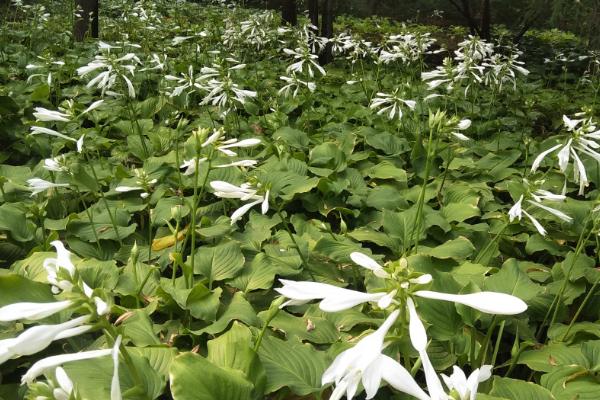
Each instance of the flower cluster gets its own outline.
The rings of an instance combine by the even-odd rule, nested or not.
[[[509,294],[494,292],[482,292],[458,295],[425,290],[421,288],[432,281],[432,276],[428,274],[420,274],[408,271],[406,259],[401,259],[396,268],[389,270],[361,252],[354,252],[349,256],[356,264],[371,271],[376,276],[385,280],[387,288],[384,292],[366,293],[317,282],[296,282],[281,279],[282,287],[276,289],[280,294],[289,299],[282,307],[301,304],[314,300],[321,300],[319,306],[323,311],[332,312],[344,310],[366,302],[376,302],[379,308],[392,311],[381,326],[374,332],[364,337],[353,347],[339,354],[322,376],[323,385],[334,383],[335,388],[330,399],[339,400],[345,393],[348,399],[354,398],[361,382],[369,400],[374,397],[382,380],[398,390],[424,400],[434,399],[441,400],[453,399],[446,392],[429,359],[426,351],[428,342],[425,328],[417,312],[415,302],[416,298],[422,298],[453,302],[471,307],[481,312],[502,315],[515,315],[525,311],[528,307],[522,300]],[[419,353],[426,377],[429,394],[425,393],[414,380],[408,371],[394,359],[382,353],[386,335],[403,311],[407,314],[409,335],[412,345]],[[475,398],[478,383],[488,378],[491,374],[491,365],[476,369],[468,380],[457,366],[450,377],[443,376],[448,391],[462,400]]]
[[[86,310],[86,314],[61,323],[52,325],[40,324],[28,328],[16,337],[0,340],[0,364],[10,360],[37,353],[45,349],[54,341],[78,336],[95,328],[94,320],[108,313],[110,309],[108,302],[104,300],[79,277],[77,270],[71,260],[71,254],[59,240],[51,243],[56,249],[57,257],[47,258],[43,264],[46,270],[48,283],[52,285],[53,294],[61,295],[67,299],[46,303],[20,302],[0,307],[0,322],[20,321],[26,325],[68,310],[72,313]],[[37,361],[22,377],[22,383],[31,383],[39,376],[68,362],[105,356],[112,354],[115,364],[115,375],[113,379],[111,400],[121,400],[118,373],[118,356],[121,338],[117,337],[113,349],[95,350],[49,357]],[[69,396],[74,387],[62,369],[57,369],[58,388],[53,388],[53,393],[63,393]]]
[[[578,119],[571,119],[563,114],[563,122],[567,132],[567,136],[565,142],[556,145],[540,153],[534,160],[530,171],[534,172],[539,168],[543,160],[550,154],[556,152],[558,159],[558,165],[561,172],[566,173],[571,157],[573,158],[573,173],[575,182],[579,184],[579,194],[583,196],[585,187],[588,187],[589,182],[584,164],[581,159],[582,154],[588,156],[600,163],[600,131],[591,117]],[[586,114],[580,113],[575,117],[582,117]]]

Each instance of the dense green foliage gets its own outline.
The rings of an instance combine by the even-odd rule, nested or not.
[[[333,360],[394,315],[382,299],[336,311],[315,303],[282,306],[283,299],[277,291],[287,280],[318,282],[372,294],[388,293],[401,315],[389,331],[384,352],[409,370],[423,388],[430,383],[421,370],[423,354],[415,350],[406,310],[413,301],[427,329],[428,354],[436,371],[447,372],[454,364],[469,372],[488,363],[494,366],[492,379],[480,384],[478,399],[597,399],[600,339],[598,282],[600,155],[599,125],[600,55],[586,50],[578,37],[558,30],[531,30],[518,51],[499,27],[494,45],[466,35],[466,29],[397,24],[387,20],[338,18],[333,44],[334,62],[323,68],[314,60],[323,43],[308,27],[282,28],[277,14],[234,6],[210,6],[167,1],[112,1],[102,2],[101,40],[72,41],[73,11],[70,1],[49,1],[44,5],[10,7],[0,36],[0,399],[115,399],[113,372],[121,359],[117,382],[124,399],[326,399],[333,391],[321,378]],[[527,311],[506,315],[416,296],[425,289],[454,294],[498,292],[517,296],[528,305]],[[16,338],[43,323],[42,328],[83,318],[84,331],[53,336],[40,348],[23,349]],[[25,371],[43,357],[92,350],[105,351],[101,357],[64,363],[63,370],[48,367],[35,376]],[[67,300],[61,311],[10,319],[11,304],[26,302],[50,303]],[[386,270],[359,268],[354,253],[368,254]],[[376,399],[410,398],[388,385],[379,389]],[[328,285],[310,299],[326,299]],[[65,371],[75,389],[65,388]],[[61,243],[73,253],[70,264]]]

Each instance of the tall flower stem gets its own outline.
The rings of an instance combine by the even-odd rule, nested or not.
[[[73,185],[74,188],[80,199],[85,209],[86,214],[89,220],[92,227],[92,230],[96,244],[97,247],[99,252],[101,251],[101,248],[97,231],[93,216],[93,214],[90,210],[90,209],[87,205],[82,194],[77,185]]]
[[[575,262],[582,251],[587,240],[592,233],[592,229],[586,230],[585,227],[591,215],[591,212],[584,222],[583,226],[575,251],[573,258],[565,275],[563,283],[560,288],[558,293],[555,296],[546,314],[542,323],[538,329],[538,338],[549,317],[550,313],[552,313],[552,317],[548,326],[549,328],[555,323],[564,293],[565,291],[571,275],[573,271]]]
[[[199,192],[198,180],[199,178],[199,160],[200,154],[199,147],[199,143],[197,143],[197,149],[195,159],[194,186],[194,191],[191,208],[191,253],[190,257],[191,263],[190,270],[186,276],[186,282],[187,288],[191,288],[193,271],[195,263],[196,228],[197,218],[197,212],[199,199],[203,197],[211,168],[213,155],[211,151],[208,157],[208,166]],[[209,284],[209,288],[212,289],[212,280]],[[197,137],[195,141],[199,141]]]
[[[494,330],[498,322],[498,318],[497,315],[494,315],[491,322],[486,335],[482,344],[478,358],[477,367],[481,367],[485,363],[488,349],[491,338]]]
[[[116,222],[115,217],[112,213],[109,205],[100,186],[98,178],[94,166],[86,152],[84,151],[85,158],[90,166],[91,171],[94,179],[99,188],[98,192],[103,203],[105,207],[110,219],[118,241],[121,246],[123,245]]]
[[[145,139],[142,132],[141,127],[136,117],[131,98],[127,95],[127,104],[130,116],[130,119],[132,130],[136,130],[140,140],[144,153],[145,158],[150,156],[146,143]]]
[[[486,245],[477,255],[474,261],[474,263],[478,263],[486,256],[488,252],[492,247],[493,245],[497,243],[503,234],[506,229],[507,229],[509,224],[505,223],[501,230],[497,233],[493,240],[489,241]]]
[[[591,287],[588,291],[584,299],[579,306],[577,310],[571,320],[565,332],[560,340],[565,341],[573,326],[579,317],[584,308],[587,304],[591,298],[600,282],[600,276],[599,274]],[[600,245],[598,236],[596,236],[596,249]]]
[[[283,216],[281,212],[281,206],[276,209],[276,212],[281,221],[293,244],[298,254],[302,261],[303,267],[307,269],[313,280],[315,279],[312,273],[308,268],[308,261],[303,253],[300,248],[294,236],[289,227],[288,222]]]
[[[427,149],[427,154],[424,179],[417,203],[417,211],[415,217],[415,226],[411,234],[411,243],[414,239],[414,251],[417,252],[420,238],[420,232],[422,221],[422,214],[424,206],[426,190],[429,179],[432,160],[434,156],[437,146],[437,140],[433,146],[433,142],[434,129],[430,127]]]

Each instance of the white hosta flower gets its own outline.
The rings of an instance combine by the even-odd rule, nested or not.
[[[44,162],[44,168],[47,170],[55,172],[63,172],[68,171],[68,167],[65,164],[65,157],[63,156],[57,156],[59,157],[45,159]]]
[[[514,315],[519,314],[527,310],[527,304],[518,297],[504,293],[486,291],[461,295],[436,292],[432,291],[421,290],[414,292],[414,295],[424,298],[453,302],[465,305],[485,313],[501,315]]]
[[[223,198],[236,198],[243,201],[250,200],[252,201],[242,206],[233,212],[230,218],[231,220],[231,224],[233,224],[249,211],[255,205],[261,204],[261,210],[262,214],[266,214],[269,208],[269,190],[266,191],[264,195],[257,195],[258,189],[247,183],[243,184],[239,187],[223,181],[212,181],[210,184],[214,191],[215,196]]]
[[[561,172],[566,173],[572,155],[573,161],[573,171],[575,183],[579,183],[579,195],[583,195],[586,187],[589,185],[589,179],[584,165],[581,159],[582,154],[590,157],[600,164],[600,132],[592,118],[582,119],[571,119],[563,114],[563,123],[570,136],[564,144],[558,144],[544,151],[537,156],[532,164],[531,172],[535,172],[538,169],[541,163],[550,153],[557,151],[558,165]]]
[[[5,322],[21,320],[37,320],[42,319],[69,308],[74,304],[70,299],[62,301],[46,303],[24,302],[15,303],[0,307],[0,322]]]
[[[77,150],[80,154],[83,148],[83,141],[85,134],[84,134],[78,139],[74,139],[49,128],[34,126],[31,129],[31,135],[44,134],[57,137],[76,143]]]
[[[297,48],[293,50],[285,48],[284,53],[293,57],[297,61],[287,67],[286,71],[288,74],[293,73],[302,73],[305,68],[309,77],[313,78],[314,76],[313,68],[317,70],[321,75],[325,76],[326,74],[325,70],[318,64],[318,56],[311,53],[309,47],[305,47],[301,48]]]
[[[416,107],[416,102],[412,100],[406,100],[399,97],[398,88],[391,94],[387,94],[379,91],[374,98],[373,98],[369,107],[372,109],[380,108],[377,114],[380,115],[385,113],[389,119],[393,119],[396,115],[399,121],[403,116],[402,108],[405,106],[412,110]]]
[[[144,188],[143,187],[135,186],[136,187],[128,186],[117,186],[116,188],[115,186],[115,191],[120,193],[124,193],[132,191],[137,191],[144,190]]]
[[[104,102],[104,100],[99,100],[94,102],[84,110],[81,114],[82,115],[83,115],[92,111],[100,107]]]
[[[450,393],[451,398],[457,398],[452,396],[452,394],[458,395],[458,400],[475,400],[479,383],[486,381],[492,376],[492,365],[485,365],[480,368],[474,369],[467,379],[464,372],[458,366],[454,366],[452,375],[448,376],[441,374],[442,377],[447,388]]]
[[[0,364],[12,359],[27,355],[31,355],[43,350],[51,344],[54,340],[67,338],[78,335],[90,329],[92,326],[80,326],[89,320],[89,316],[82,316],[57,325],[39,325],[29,328],[15,338],[0,340]]]
[[[53,188],[69,187],[68,183],[59,184],[51,182],[38,178],[33,178],[26,180],[29,186],[29,190],[32,192],[31,197],[37,194]]]
[[[385,292],[375,293],[365,293],[343,288],[328,284],[316,282],[300,281],[280,280],[284,287],[274,289],[279,293],[290,300],[282,304],[281,308],[290,305],[298,305],[306,303],[313,300],[322,300],[319,305],[320,309],[327,312],[335,312],[345,310],[366,302],[381,302],[385,303],[389,306],[388,296]]]
[[[46,258],[43,263],[43,265],[47,273],[47,279],[49,283],[53,285],[53,291],[55,294],[61,291],[65,291],[70,292],[74,286],[72,281],[75,273],[75,268],[70,258],[71,254],[60,241],[56,240],[50,243],[56,248],[57,256],[56,258]],[[65,273],[61,273],[61,269],[65,269]]]
[[[295,73],[292,73],[290,77],[284,76],[280,76],[280,79],[287,83],[278,91],[278,95],[282,95],[287,98],[291,94],[292,98],[297,97],[298,93],[303,87],[307,88],[310,92],[314,92],[316,88],[316,84],[313,82],[304,81],[296,77]]]
[[[565,199],[565,196],[561,195],[557,195],[545,190],[538,190],[531,194],[532,200],[527,198],[526,202],[549,213],[557,217],[563,221],[569,223],[573,222],[573,218],[556,209],[545,205],[540,202],[544,200],[553,201],[561,201]],[[523,208],[524,195],[521,195],[519,199],[511,208],[508,213],[509,221],[512,222],[516,219],[520,221],[523,215],[527,217],[535,227],[538,232],[543,236],[545,236],[547,232],[538,220],[525,210]]]
[[[349,255],[352,261],[361,266],[374,272],[377,277],[384,278],[388,278],[391,276],[385,271],[384,271],[383,267],[371,258],[359,252],[354,252]]]
[[[53,395],[56,400],[69,400],[73,391],[74,387],[73,383],[66,373],[62,367],[57,367],[55,371],[55,376],[58,387],[53,389]]]
[[[250,167],[254,166],[259,162],[256,160],[240,160],[238,161],[232,162],[228,164],[216,165],[215,164],[215,168],[239,167]]]
[[[37,121],[41,121],[46,122],[52,121],[69,122],[70,120],[70,115],[58,111],[54,111],[50,110],[40,107],[36,107],[33,114]]]
[[[192,175],[195,173],[196,169],[196,164],[200,165],[202,163],[208,160],[205,156],[203,158],[196,160],[197,159],[184,160],[184,161],[181,166],[180,164],[180,169],[186,168],[184,169],[186,169],[183,174],[184,175]]]
[[[121,343],[122,337],[119,335],[115,341],[114,345],[112,349],[111,354],[113,361],[113,376],[111,382],[111,400],[122,400],[119,376],[119,351]]]
[[[329,400],[337,400],[346,395],[347,399],[352,399],[358,391],[359,383],[362,383],[366,393],[366,399],[371,399],[376,395],[382,380],[388,382],[391,386],[420,400],[429,400],[429,396],[418,386],[408,371],[393,359],[381,353],[383,349],[385,336],[399,315],[399,310],[392,312],[380,327],[374,332],[364,337],[353,347],[339,354],[325,372],[322,377],[322,385],[334,383],[336,386]]]
[[[232,139],[222,142],[221,146],[220,144],[216,149],[228,156],[232,157],[238,155],[233,151],[229,149],[234,148],[238,148],[253,147],[261,143],[261,139],[250,138],[252,139],[246,139],[239,141],[236,139]]]
[[[95,350],[76,353],[53,356],[42,359],[33,364],[27,372],[22,376],[21,380],[22,384],[31,384],[36,378],[45,373],[66,363],[76,361],[91,359],[107,356],[112,354],[113,350],[111,349],[103,349],[101,350]]]

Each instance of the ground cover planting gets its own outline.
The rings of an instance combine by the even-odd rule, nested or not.
[[[295,27],[282,23],[279,13],[230,2],[211,4],[154,0],[101,2],[101,38],[74,41],[71,29],[82,13],[68,0],[28,3],[14,1],[5,11],[0,37],[0,400],[161,399],[190,400],[303,399],[394,399],[447,400],[598,399],[600,344],[598,283],[600,151],[600,53],[587,49],[576,36],[565,32],[529,30],[517,47],[503,28],[497,26],[489,42],[463,29],[398,23],[383,19],[338,18],[332,38],[322,38],[302,15]],[[333,62],[323,63],[323,52],[331,52]]]

